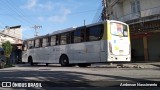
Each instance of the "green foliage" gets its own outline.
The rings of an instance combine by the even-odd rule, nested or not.
[[[12,46],[10,42],[9,41],[5,41],[7,42],[2,43],[2,46],[4,50],[6,57],[9,58],[12,51]]]

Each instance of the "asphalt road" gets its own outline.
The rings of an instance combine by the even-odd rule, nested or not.
[[[157,89],[160,84],[160,68],[115,68],[95,67],[89,67],[85,68],[75,67],[61,67],[58,65],[51,65],[47,66],[43,65],[30,66],[27,64],[19,64],[14,67],[2,69],[0,69],[0,81],[6,82],[25,83],[41,83],[42,87],[36,88],[37,89],[45,89],[48,87],[53,87],[51,88],[60,87],[66,90],[66,87],[70,87],[70,89],[75,89],[75,87],[79,87],[76,89],[87,89],[81,87],[86,87],[94,89],[106,89],[106,87],[111,88],[116,88],[114,87],[123,88],[121,87],[130,88],[127,86],[120,86],[127,83],[128,84],[135,84],[139,83],[144,84],[154,84],[158,85],[150,88],[154,89],[153,88]],[[17,89],[16,86],[15,87],[7,88],[0,88],[1,89]],[[149,86],[145,87],[143,87],[144,88],[149,90]],[[25,90],[28,88],[20,88]],[[138,86],[141,88],[140,90],[141,90],[142,86]],[[36,87],[32,88],[33,89],[35,89],[35,88]],[[131,87],[134,88],[136,87]]]

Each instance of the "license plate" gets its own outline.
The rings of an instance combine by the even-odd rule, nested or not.
[[[123,50],[119,50],[119,53],[123,53],[124,51]]]

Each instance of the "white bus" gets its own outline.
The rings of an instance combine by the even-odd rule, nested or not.
[[[128,25],[122,22],[113,20],[109,20],[102,22],[88,25],[75,28],[70,28],[63,30],[56,31],[50,34],[29,39],[25,40],[24,41],[24,49],[22,57],[23,61],[24,62],[28,62],[32,65],[39,63],[44,63],[47,65],[51,63],[58,63],[62,66],[79,65],[77,66],[84,67],[89,66],[93,63],[117,62],[130,62],[131,60],[131,55],[130,40],[129,29]]]

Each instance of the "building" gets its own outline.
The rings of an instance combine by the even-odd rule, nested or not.
[[[8,41],[10,41],[11,44],[15,46],[22,44],[22,32],[20,24],[19,26],[14,26],[10,27],[6,26],[4,30],[0,31],[0,46],[1,46],[3,42]]]
[[[2,43],[6,41],[10,41],[11,45],[13,46],[12,51],[10,57],[10,63],[16,63],[21,61],[21,54],[23,53],[20,52],[22,48],[22,32],[20,24],[19,26],[14,26],[10,27],[6,26],[4,30],[0,31],[0,45],[2,48]]]
[[[159,43],[160,37],[160,0],[105,0],[106,5],[106,9],[103,10],[106,10],[107,14],[106,16],[109,16],[106,18],[110,19],[119,20],[128,23],[130,27],[131,41],[131,45],[132,49],[134,52],[134,56],[133,60],[138,61],[160,61],[160,41]]]

